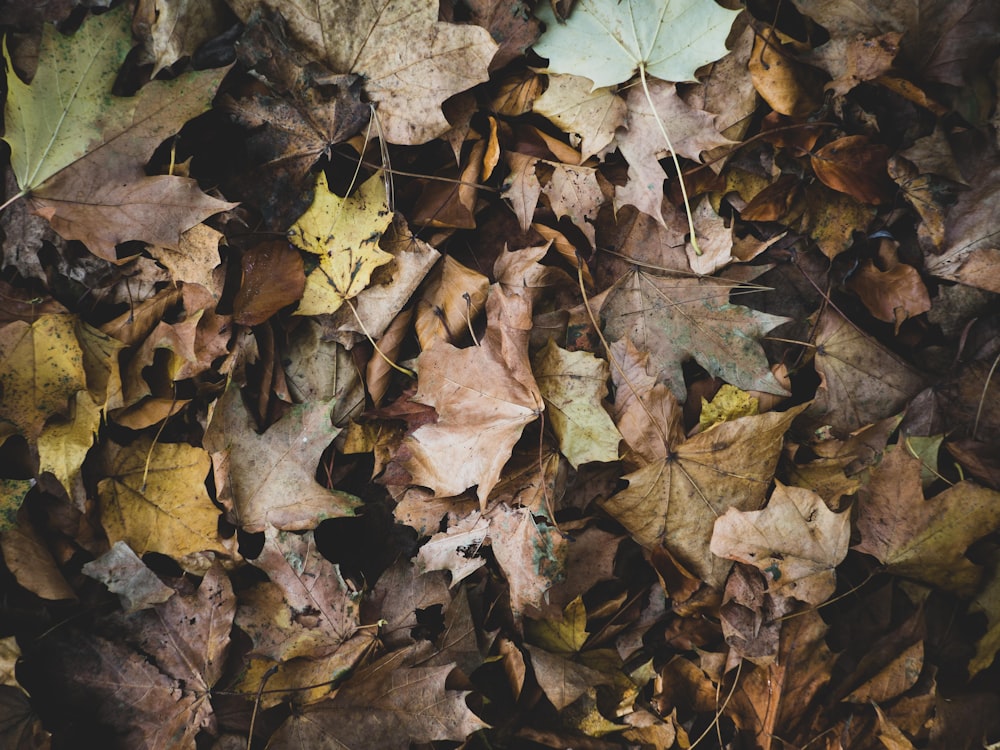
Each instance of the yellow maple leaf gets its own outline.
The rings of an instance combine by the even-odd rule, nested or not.
[[[307,276],[305,289],[296,314],[311,315],[334,313],[345,301],[355,296],[368,286],[373,271],[392,260],[392,255],[380,249],[377,243],[392,221],[392,212],[388,205],[380,173],[373,176],[352,196],[341,198],[329,190],[325,174],[321,171],[317,179],[314,201],[288,232],[289,241],[300,249],[319,256],[319,265]]]

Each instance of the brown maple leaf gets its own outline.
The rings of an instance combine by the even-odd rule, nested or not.
[[[507,295],[499,285],[491,288],[487,306],[488,329],[479,345],[461,349],[441,341],[421,354],[417,361],[419,387],[414,400],[434,407],[438,415],[437,423],[421,426],[404,440],[394,462],[411,475],[411,483],[431,488],[438,497],[457,495],[476,484],[479,501],[483,507],[525,425],[535,420],[544,407],[528,361],[527,338],[531,326],[530,303],[523,296]]]

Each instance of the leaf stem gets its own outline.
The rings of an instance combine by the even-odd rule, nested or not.
[[[676,152],[673,146],[666,129],[656,109],[648,86],[644,63],[640,63],[638,67],[644,93],[654,118],[664,139],[672,158],[679,181],[690,232],[690,241],[696,255],[701,256],[702,252],[698,244],[688,195],[683,175]]]
[[[27,195],[29,191],[26,190],[22,190],[10,198],[0,206],[0,212],[1,212],[19,199]]]

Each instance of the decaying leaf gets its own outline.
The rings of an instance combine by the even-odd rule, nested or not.
[[[254,419],[246,408],[238,388],[232,388],[221,398],[204,441],[205,448],[211,453],[219,499],[227,509],[232,523],[246,531],[259,532],[270,526],[280,529],[295,530],[314,528],[324,519],[352,515],[359,502],[355,496],[322,487],[315,479],[320,457],[338,433],[331,420],[332,403],[317,402],[297,405],[260,435],[256,430]]]
[[[431,0],[378,1],[359,6],[346,0],[331,0],[318,5],[306,0],[265,4],[284,15],[291,35],[314,57],[335,73],[354,73],[364,78],[366,94],[377,104],[382,128],[389,142],[411,145],[423,143],[444,133],[450,127],[441,110],[441,103],[449,97],[474,86],[487,78],[487,68],[498,48],[483,27],[438,22],[438,5]],[[258,3],[247,0],[233,0],[230,5],[246,20]]]
[[[307,275],[305,289],[296,312],[301,316],[335,312],[347,300],[356,296],[367,286],[374,270],[392,260],[392,256],[378,248],[379,239],[392,222],[392,213],[388,205],[383,182],[378,174],[369,178],[355,194],[345,199],[334,194],[328,189],[325,173],[321,172],[317,179],[313,203],[289,231],[289,238],[294,245],[319,257],[318,266]]]
[[[835,568],[847,554],[850,534],[850,517],[848,513],[835,514],[828,509],[820,497],[811,491],[778,483],[765,509],[758,511],[739,511],[731,508],[715,522],[710,549],[713,554],[753,565],[765,575],[771,595],[789,596],[814,605],[822,604],[833,594],[836,585]]]
[[[936,496],[925,500],[920,481],[920,461],[902,447],[889,452],[874,474],[869,487],[870,494],[859,507],[857,523],[862,539],[854,548],[876,557],[895,573],[931,583],[967,596],[973,593],[981,576],[981,568],[965,557],[965,550],[973,542],[1000,525],[1000,497],[997,492],[980,486],[969,480],[958,483]]]
[[[730,303],[729,296],[735,285],[725,280],[655,276],[638,270],[625,275],[612,289],[601,310],[605,334],[611,342],[627,336],[637,346],[652,353],[660,369],[660,376],[680,400],[687,393],[680,364],[691,357],[713,374],[744,390],[756,390],[785,396],[788,392],[774,379],[758,341],[768,331],[786,320]]]

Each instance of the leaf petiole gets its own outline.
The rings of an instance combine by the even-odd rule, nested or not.
[[[645,62],[640,62],[638,66],[642,87],[653,116],[660,130],[671,156],[680,184],[686,214],[690,232],[690,241],[696,255],[701,256],[702,252],[698,244],[690,204],[682,171],[675,151],[664,124],[657,111],[648,87],[645,66]]]

